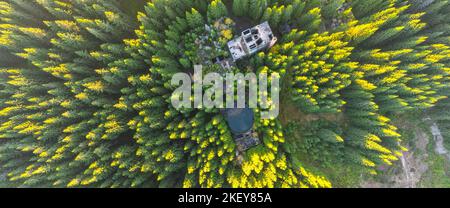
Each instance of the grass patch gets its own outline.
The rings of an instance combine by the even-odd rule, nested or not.
[[[421,187],[430,188],[450,188],[450,166],[448,162],[443,156],[435,154],[433,148],[431,148],[427,163],[429,165],[429,169],[425,174],[422,179],[420,185]]]

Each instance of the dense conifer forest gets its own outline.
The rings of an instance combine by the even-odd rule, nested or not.
[[[402,116],[423,113],[437,123],[444,137],[446,147],[450,147],[450,5],[448,0],[140,0],[132,1],[110,0],[0,0],[0,187],[229,187],[242,188],[255,187],[316,188],[354,186],[335,178],[344,177],[356,180],[362,176],[372,177],[382,172],[381,167],[399,166],[399,159],[407,149],[402,128],[393,121]],[[238,72],[279,73],[281,77],[281,113],[277,119],[260,119],[261,108],[252,109],[257,117],[254,125],[262,144],[246,151],[241,162],[237,162],[236,145],[225,119],[218,109],[175,109],[169,101],[176,86],[171,85],[172,75],[181,72],[191,73],[195,64],[203,64],[206,71],[221,71],[218,67],[208,62],[213,56],[228,56],[227,42],[238,36],[241,30],[266,21],[279,39],[273,47],[237,62],[233,69]]]

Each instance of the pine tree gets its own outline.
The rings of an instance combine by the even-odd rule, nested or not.
[[[214,22],[214,21],[219,19],[228,15],[227,9],[225,5],[223,4],[221,0],[215,0],[211,2],[208,8],[208,21],[210,22]]]

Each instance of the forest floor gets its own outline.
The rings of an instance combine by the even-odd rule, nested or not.
[[[395,122],[402,131],[405,136],[406,147],[410,150],[404,153],[400,161],[380,175],[372,178],[363,179],[361,183],[361,187],[370,188],[419,188],[450,187],[450,159],[447,151],[440,140],[436,139],[436,125],[425,116],[426,119],[401,117]]]
[[[427,151],[427,146],[429,143],[429,138],[427,134],[421,130],[417,129],[414,133],[415,137],[414,147],[406,146],[411,151],[404,152],[399,162],[395,164],[395,166],[387,171],[381,176],[381,180],[376,180],[374,181],[370,180],[362,182],[361,187],[368,188],[416,188],[425,172],[428,171],[429,167],[426,162],[428,155],[426,154],[420,154]]]
[[[298,107],[289,99],[283,99],[282,97],[280,105],[280,113],[279,117],[282,124],[282,125],[286,125],[290,123],[291,122],[308,123],[313,121],[322,120],[339,123],[340,121],[341,123],[344,118],[342,113],[312,113],[314,114],[307,113],[300,111]]]

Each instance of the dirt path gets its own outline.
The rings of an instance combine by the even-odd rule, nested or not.
[[[403,170],[405,176],[403,179],[404,182],[402,183],[398,183],[403,180],[402,179],[400,175],[399,180],[397,180],[397,183],[401,184],[405,184],[401,186],[403,186],[412,188],[416,185],[414,185],[414,181],[412,179],[410,168],[408,163],[406,160],[406,156],[404,156],[408,153],[404,152],[401,158],[400,158],[402,166],[402,170]]]
[[[423,152],[427,152],[427,146],[430,140],[429,136],[424,132],[416,128],[415,135],[415,140],[414,147],[415,145],[415,150],[407,152],[403,152],[403,156],[401,157],[402,163],[402,171],[405,175],[405,177],[397,177],[398,187],[401,188],[416,188],[420,181],[422,177],[428,169],[428,165],[426,164],[426,160],[428,156],[427,154],[418,154],[417,151]]]

